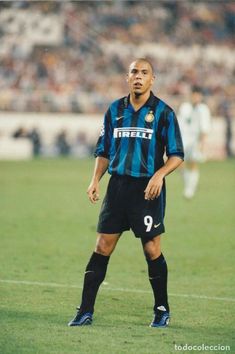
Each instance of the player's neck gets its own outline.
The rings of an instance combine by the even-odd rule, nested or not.
[[[148,99],[149,99],[150,95],[150,91],[147,91],[146,93],[139,95],[132,92],[131,94],[130,92],[130,102],[135,110],[136,111],[145,104]]]

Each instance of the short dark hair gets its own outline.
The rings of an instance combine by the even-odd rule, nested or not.
[[[202,95],[203,91],[202,88],[200,86],[196,85],[192,86],[192,90],[191,88],[192,93],[201,93]]]
[[[137,58],[131,62],[133,63],[134,62],[143,61],[147,63],[148,63],[152,70],[153,75],[154,73],[154,68],[151,62],[148,58],[140,57],[142,58]]]

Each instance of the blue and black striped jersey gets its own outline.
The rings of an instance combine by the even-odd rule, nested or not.
[[[95,152],[95,156],[102,156],[110,160],[108,170],[110,174],[127,175],[135,177],[151,177],[158,169],[164,165],[163,157],[165,152],[168,157],[175,155],[183,159],[184,155],[182,141],[179,126],[174,112],[170,107],[151,92],[150,96],[146,103],[136,112],[130,102],[130,96],[124,97],[112,103],[105,115],[104,122],[97,144]]]

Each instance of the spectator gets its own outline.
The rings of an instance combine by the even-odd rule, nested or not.
[[[123,93],[123,74],[133,52],[146,56],[151,54],[151,60],[158,70],[159,74],[158,82],[161,89],[159,93],[164,99],[170,94],[176,108],[180,104],[181,96],[190,91],[191,84],[200,85],[207,93],[213,114],[218,115],[217,102],[225,86],[235,95],[235,86],[233,78],[235,69],[234,50],[235,46],[234,39],[235,5],[231,2],[189,2],[185,1],[157,2],[118,2],[95,1],[91,2],[20,2],[1,2],[0,23],[1,42],[0,53],[0,109],[5,111],[70,112],[101,113],[112,100]],[[56,24],[47,29],[52,39],[53,44],[48,44],[48,36],[44,33],[43,21],[51,16],[51,20],[57,15]],[[112,82],[108,80],[107,85],[113,89],[108,91],[103,83],[103,76],[112,77]],[[22,17],[16,15],[24,10],[24,22],[22,26]],[[9,25],[13,21],[15,31]],[[35,27],[29,31],[31,23]],[[35,21],[30,20],[35,16]]]
[[[62,156],[68,156],[70,153],[71,148],[69,143],[68,140],[67,134],[66,130],[62,130],[58,135],[56,138],[56,147],[59,155]]]
[[[221,103],[219,108],[222,116],[224,118],[225,126],[225,149],[226,157],[229,158],[234,157],[234,154],[232,148],[232,140],[233,142],[232,134],[233,136],[232,129],[232,109],[231,111],[232,104],[230,96],[229,98],[229,93],[225,93],[224,97]]]
[[[33,128],[32,130],[27,136],[30,140],[32,142],[33,152],[34,157],[36,157],[40,155],[41,151],[41,139],[39,131],[38,132],[37,128]]]
[[[91,156],[93,148],[94,147],[90,145],[87,139],[87,137],[85,133],[83,132],[79,132],[77,135],[74,146],[73,147],[72,152],[74,156],[79,158],[83,158]]]
[[[203,94],[201,88],[196,86],[192,88],[191,98],[190,102],[185,102],[180,106],[178,116],[184,147],[185,159],[183,168],[184,188],[184,198],[190,199],[194,197],[198,184],[200,175],[199,170],[199,162],[205,161],[205,141],[208,133],[209,133],[211,125],[211,116],[209,108],[203,101]]]
[[[17,139],[20,138],[27,138],[28,136],[27,130],[23,127],[20,127],[13,133],[12,137]]]

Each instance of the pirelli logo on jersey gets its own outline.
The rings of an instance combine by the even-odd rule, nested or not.
[[[124,138],[122,137],[130,138],[134,138],[151,139],[153,134],[153,129],[144,128],[132,127],[127,127],[123,128],[115,128],[113,133],[113,137],[116,138]]]

